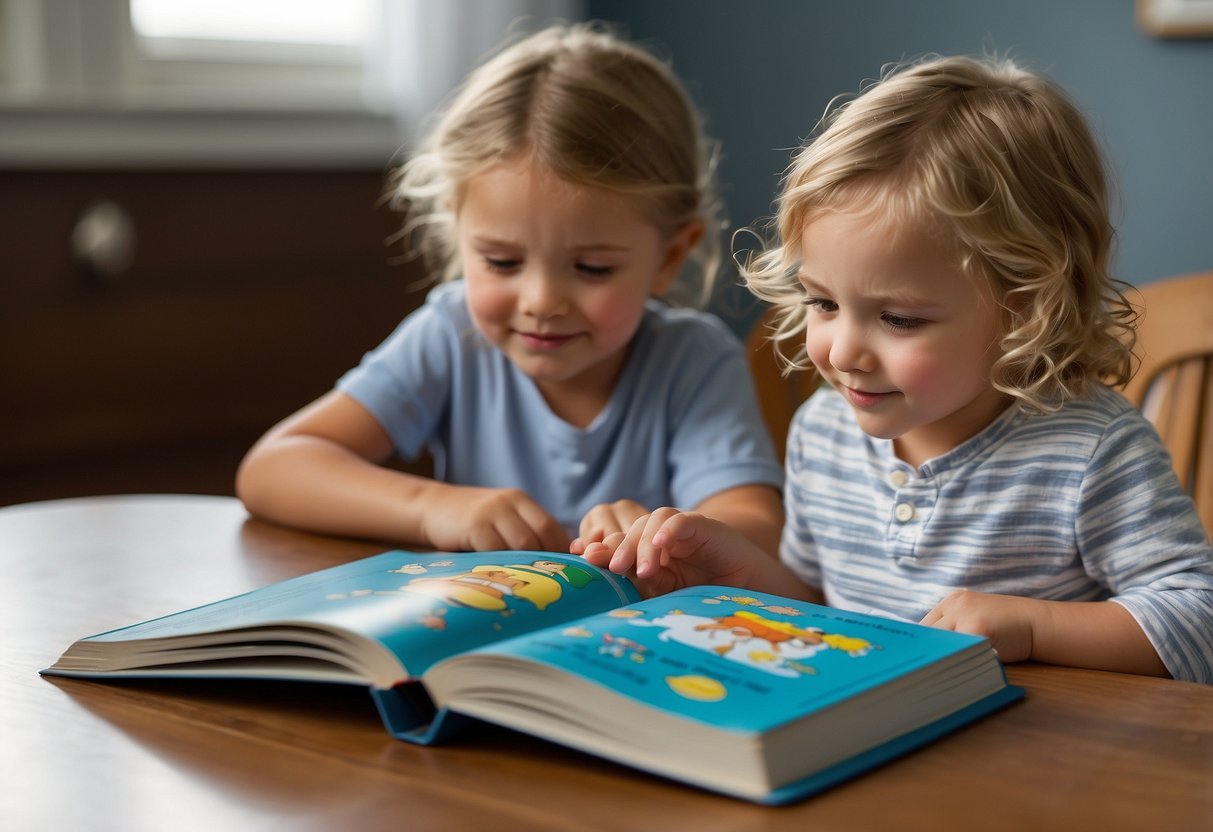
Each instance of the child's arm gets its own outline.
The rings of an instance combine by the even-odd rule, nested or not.
[[[939,628],[986,636],[1004,662],[1032,660],[1056,664],[1146,675],[1170,676],[1158,654],[1128,610],[1114,602],[1077,602],[1051,601],[960,590],[950,593],[921,622]]]
[[[237,493],[253,516],[312,531],[409,542],[445,550],[530,549],[567,552],[569,538],[556,520],[520,490],[456,486],[380,466],[392,454],[393,442],[378,421],[359,403],[341,392],[331,392],[270,430],[247,454],[237,474]]]
[[[681,512],[673,508],[661,508],[646,516],[639,518],[627,532],[609,535],[604,541],[588,544],[583,555],[587,561],[620,574],[632,574],[647,594],[663,594],[685,586],[715,584],[775,593],[783,596],[821,603],[820,591],[803,583],[777,559],[772,557],[738,530],[698,512]]]
[[[783,516],[782,502],[778,490],[769,485],[745,485],[724,490],[707,498],[695,507],[695,511],[721,521],[743,533],[749,540],[773,556],[777,555]],[[648,509],[635,501],[622,500],[596,506],[581,520],[579,535],[570,546],[572,554],[583,554],[590,543],[601,542],[612,534],[628,531],[637,519],[649,513]]]

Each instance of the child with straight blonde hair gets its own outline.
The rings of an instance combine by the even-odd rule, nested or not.
[[[760,547],[778,548],[782,475],[759,412],[741,344],[720,321],[701,311],[671,308],[658,297],[710,297],[719,249],[720,207],[714,195],[712,151],[688,97],[666,63],[598,25],[553,26],[506,47],[471,74],[396,179],[396,194],[408,213],[404,234],[446,278],[386,341],[337,382],[336,389],[270,430],[248,453],[238,473],[237,491],[253,515],[316,531],[402,541],[442,550],[537,549],[576,552],[658,506],[675,503],[736,524]],[[404,473],[381,464],[394,454],[412,459],[427,447],[435,460],[433,479]],[[701,259],[699,290],[679,286],[684,260]]]
[[[633,571],[654,593],[696,583],[725,583],[987,636],[1005,661],[1029,660],[1213,682],[1213,550],[1151,424],[1109,385],[1130,377],[1133,311],[1107,274],[1113,238],[1102,156],[1079,111],[1056,86],[1010,61],[931,58],[897,68],[861,95],[835,108],[816,137],[796,154],[783,183],[776,220],[779,242],[751,261],[745,275],[752,292],[783,310],[775,339],[804,338],[804,358],[827,384],[799,409],[789,432],[785,492],[786,518],[778,562],[763,556],[726,525],[693,512],[662,508],[586,551],[586,559],[620,572]]]

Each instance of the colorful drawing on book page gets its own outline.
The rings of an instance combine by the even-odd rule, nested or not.
[[[691,614],[678,609],[652,619],[636,619],[629,622],[636,626],[660,628],[659,641],[674,642],[698,649],[770,674],[792,678],[817,673],[816,669],[805,661],[826,650],[839,649],[854,657],[863,656],[872,646],[866,640],[827,633],[819,628],[798,626],[792,623],[764,616],[750,609],[736,609],[725,614],[713,617]]]
[[[410,676],[419,676],[433,663],[462,651],[537,629],[567,624],[585,616],[639,601],[639,594],[627,580],[591,566],[576,556],[556,553],[509,551],[445,554],[420,560],[415,552],[389,552],[344,568],[348,575],[320,575],[305,582],[310,591],[322,587],[327,604],[308,613],[313,619],[378,639],[386,648],[406,659]],[[291,592],[303,605],[306,596],[315,604],[316,595],[300,587]]]
[[[414,578],[400,589],[404,592],[424,594],[455,606],[485,611],[504,612],[509,609],[508,599],[521,599],[541,611],[562,598],[566,586],[581,589],[591,582],[603,580],[597,573],[573,564],[552,560],[536,560],[529,564],[481,564],[466,572],[442,576]]]
[[[723,700],[728,694],[727,688],[719,680],[699,674],[691,674],[678,676],[668,676],[665,680],[670,689],[686,699],[703,702],[717,702]]]
[[[956,650],[973,651],[981,647],[981,638],[813,605],[758,592],[744,593],[713,586],[691,587],[627,606],[627,618],[613,610],[585,616],[514,639],[500,652],[541,663],[605,687],[620,696],[725,730],[755,732],[819,711],[906,674],[927,668],[931,662]]]
[[[648,649],[645,645],[635,640],[607,632],[602,635],[602,643],[598,649],[598,654],[619,658],[625,658],[637,664],[642,664],[646,661]]]

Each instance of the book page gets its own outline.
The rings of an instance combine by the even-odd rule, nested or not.
[[[437,660],[483,644],[601,612],[638,600],[639,595],[626,579],[598,569],[575,556],[543,552],[505,551],[481,553],[419,553],[392,551],[291,579],[211,604],[86,638],[91,643],[181,637],[195,634],[232,631],[231,644],[257,641],[257,628],[272,628],[276,641],[289,637],[282,625],[309,627],[355,634],[379,641],[400,658],[414,678]]]
[[[956,657],[959,677],[993,666],[1001,676],[983,638],[724,587],[693,587],[499,644],[453,660],[461,665],[484,653],[524,657],[601,684],[616,693],[705,724],[743,732],[763,732],[792,718],[801,718],[934,663]],[[962,683],[965,678],[950,678],[946,668],[941,670],[938,684]],[[458,708],[459,692],[451,692],[452,706]]]

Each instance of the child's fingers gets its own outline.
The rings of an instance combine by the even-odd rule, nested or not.
[[[592,544],[601,542],[605,536],[603,529],[593,529],[587,532],[585,531],[571,542],[569,550],[572,554],[584,555],[587,547]]]
[[[566,533],[552,520],[541,510],[526,512],[524,505],[514,505],[511,510],[501,510],[494,516],[493,520],[477,533],[473,533],[473,547],[481,551],[493,549],[557,551],[567,551],[569,540]]]
[[[588,546],[599,541],[595,540],[592,536],[588,536],[582,537],[580,536],[573,539],[570,543],[569,548],[569,553],[577,555],[584,556]]]
[[[623,533],[616,533],[605,537],[602,541],[590,542],[586,544],[581,555],[584,559],[596,566],[609,569],[611,561],[617,547],[624,537]]]
[[[679,513],[675,508],[663,507],[636,521],[628,532],[625,544],[631,546],[634,550],[636,574],[642,578],[650,578],[658,573],[663,567],[666,559],[662,546],[654,538],[660,539],[668,520]]]
[[[653,534],[652,544],[666,552],[668,555],[676,558],[685,556],[694,550],[702,516],[694,512],[678,512],[669,516]]]
[[[494,519],[489,527],[481,536],[476,548],[482,551],[493,548],[519,550],[533,550],[539,548],[539,538],[523,518],[513,511],[502,511]]]
[[[602,568],[608,568],[611,557],[614,551],[601,542],[590,542],[584,547],[583,551],[579,553],[573,550],[572,545],[570,548],[571,553],[579,555],[585,560],[595,566]]]
[[[926,626],[933,626],[943,617],[937,606],[930,611],[921,619],[920,623]]]
[[[636,552],[634,544],[629,538],[630,533],[617,532],[607,536],[602,543],[613,551],[609,566],[610,570],[618,574],[629,574],[636,565]]]
[[[536,541],[528,546],[514,546],[511,548],[537,548],[544,551],[562,552],[568,551],[571,541],[564,529],[552,516],[537,503],[528,498],[522,501],[516,506],[517,516],[526,527],[527,533]]]
[[[601,516],[607,507],[599,503],[589,510],[583,517],[579,524],[578,539],[586,542],[601,541],[605,533],[605,524]]]

